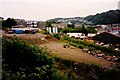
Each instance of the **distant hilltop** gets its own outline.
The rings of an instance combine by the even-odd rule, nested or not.
[[[50,22],[54,22],[52,23],[56,22],[60,23],[59,22],[65,23],[63,22],[69,23],[76,24],[74,23],[79,23],[92,24],[91,22],[84,19],[84,17],[72,17],[68,18],[56,18],[48,20],[46,21]]]
[[[73,24],[78,23],[93,24],[120,24],[120,10],[118,9],[116,10],[110,10],[105,12],[99,13],[98,13],[95,15],[89,15],[85,17],[78,17],[64,18],[57,18],[46,20],[49,22],[67,22],[67,23],[71,22]]]
[[[120,24],[120,10],[110,10],[102,13],[98,13],[95,15],[91,15],[84,18],[85,19],[92,22],[92,23],[97,24]]]

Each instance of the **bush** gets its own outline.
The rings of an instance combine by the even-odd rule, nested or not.
[[[55,75],[56,71],[54,71],[53,66],[54,61],[53,58],[48,55],[48,54],[43,48],[35,46],[36,45],[30,45],[26,42],[17,38],[4,37],[2,41],[3,41],[2,44],[3,45],[2,48],[2,67],[3,71],[1,72],[3,72],[2,79],[5,80],[38,80],[36,79],[41,80],[47,80],[52,79],[52,80],[56,79],[54,73]]]
[[[113,55],[111,53],[117,53],[115,54],[114,55],[119,56],[120,54],[116,54],[118,53],[114,50],[113,49],[100,46],[90,43],[89,43],[79,40],[72,38],[71,38],[67,36],[66,37],[65,35],[64,40],[67,40],[73,43],[71,44],[76,47],[76,46],[80,48],[83,49],[86,45],[89,49],[93,48],[91,49],[96,50],[94,49],[99,50],[106,53],[109,53],[109,55]],[[75,44],[74,45],[74,43],[75,43]],[[76,45],[76,44],[77,44],[78,45]]]
[[[50,34],[47,30],[42,30],[42,33],[47,35],[51,35]]]
[[[56,39],[60,40],[60,35],[58,34],[53,34],[53,37],[58,38]]]
[[[80,44],[79,43],[78,48],[83,49],[84,47],[84,46]]]
[[[78,78],[80,78],[80,77],[81,76],[85,78],[81,80],[119,80],[120,78],[120,71],[118,69],[110,68],[111,69],[108,68],[106,69],[94,64],[80,63],[74,62],[73,60],[65,59],[59,57],[55,57],[55,61],[61,65],[62,67],[65,66],[68,68],[70,68],[70,72],[67,72],[69,79],[70,78],[70,79],[71,80],[70,76],[71,77],[72,75],[71,74],[74,72],[78,74],[76,75],[79,75],[79,77],[78,77],[76,78],[79,80]],[[75,78],[72,78],[74,80],[74,79],[77,80]],[[70,75],[69,77],[69,73]]]
[[[99,77],[103,80],[119,80],[120,78],[120,71],[119,71],[115,69],[110,69],[105,71],[104,70],[103,75],[102,75]]]

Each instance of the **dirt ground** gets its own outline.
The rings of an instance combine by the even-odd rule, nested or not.
[[[46,36],[47,35],[36,33],[38,34],[4,34],[7,36],[16,36],[20,38],[27,39],[32,39],[30,38],[34,39],[32,38],[38,38],[36,39],[41,38],[45,38]]]
[[[17,36],[24,39],[33,40],[35,43],[36,41],[36,44],[41,46],[45,46],[49,49],[47,50],[51,52],[54,54],[56,54],[61,57],[73,60],[79,62],[91,63],[100,65],[101,66],[111,67],[112,65],[116,65],[115,64],[114,62],[110,62],[102,59],[99,59],[89,54],[82,51],[81,49],[77,48],[72,49],[70,48],[63,48],[63,44],[59,41],[56,39],[50,36],[47,36],[43,34],[7,34],[7,36]]]
[[[58,56],[69,59],[79,62],[91,63],[99,65],[105,67],[105,66],[108,67],[112,67],[110,66],[115,65],[115,63],[113,62],[109,62],[105,60],[101,59],[99,59],[89,54],[82,51],[81,49],[77,48],[72,49],[70,48],[63,48],[63,44],[61,43],[60,43],[51,42],[44,45],[45,46],[46,46],[50,52],[51,52],[58,55]]]

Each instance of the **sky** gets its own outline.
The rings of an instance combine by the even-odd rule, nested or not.
[[[61,17],[65,18],[70,17],[84,17],[90,15],[95,15],[93,14],[104,12],[110,10],[114,10],[118,9],[118,1],[120,1],[120,0],[0,0],[0,16],[4,17],[5,19],[9,17],[12,18],[16,18],[28,20],[38,20],[38,21],[42,20],[44,21],[52,18]]]

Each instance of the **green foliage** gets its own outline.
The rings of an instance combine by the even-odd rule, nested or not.
[[[61,30],[61,32],[66,33],[84,33],[86,35],[89,33],[96,33],[96,30],[93,28],[85,28],[85,26],[81,27],[83,28],[65,28]]]
[[[96,33],[98,32],[94,29],[96,28],[91,27],[89,28],[87,28],[87,32],[90,33]]]
[[[43,34],[50,35],[50,33],[46,30],[42,30],[41,34],[42,33]]]
[[[81,80],[111,80],[116,79],[114,80],[119,80],[120,76],[120,71],[116,69],[104,69],[96,65],[83,63],[77,63],[71,60],[67,59],[65,59],[57,57],[53,57],[49,56],[48,52],[43,48],[35,46],[36,45],[31,45],[24,41],[15,37],[14,38],[8,37],[3,37],[2,42],[2,49],[3,53],[2,54],[2,79],[5,80],[72,80],[76,79],[76,77],[74,76],[73,72],[77,73],[76,74],[84,77],[85,78]],[[62,67],[62,68],[66,66],[69,70],[64,73],[62,73],[56,69],[55,70],[53,65],[56,63],[61,65],[59,66]],[[73,44],[81,43],[78,41],[73,39],[66,36],[65,38],[70,40],[74,42]],[[78,80],[80,78],[78,77],[77,77]]]
[[[56,39],[60,40],[60,34],[53,34],[53,37],[58,38]]]
[[[114,69],[110,69],[105,71],[104,72],[102,76],[100,76],[102,80],[118,80],[120,78],[119,74],[120,76],[120,72],[118,70]]]
[[[52,27],[51,22],[46,22],[45,25],[47,27]]]
[[[69,24],[66,26],[69,28],[74,28],[75,27],[72,23],[71,25]]]
[[[80,76],[76,78],[75,77],[74,75],[73,78],[69,78],[74,80],[81,78],[79,77],[81,76],[84,78],[80,80],[119,80],[120,76],[120,71],[116,69],[113,68],[109,69],[108,67],[108,69],[100,67],[100,66],[93,64],[82,63],[78,63],[68,59],[64,59],[59,57],[55,57],[55,61],[58,63],[61,63],[59,64],[63,66],[59,66],[64,68],[65,66],[70,69],[70,73],[68,70],[67,75],[68,77],[72,77],[72,74],[74,71],[77,75],[81,75]]]
[[[68,36],[64,36],[64,40],[67,40],[71,42],[69,43],[73,46],[83,49],[84,47],[88,47],[89,49],[94,51],[95,50],[99,50],[103,52],[108,53],[110,55],[114,55],[119,56],[119,54],[117,54],[117,52],[114,50],[113,49],[100,46],[93,44],[89,43],[79,40],[72,38],[71,38]],[[113,52],[114,54],[112,54]],[[116,54],[115,54],[115,53],[116,53]]]
[[[77,44],[77,43],[70,42],[70,45],[78,48],[83,49],[85,47],[81,44]]]
[[[111,11],[104,12],[99,14],[87,16],[85,19],[89,21],[91,21],[95,24],[113,24],[120,23],[120,10],[109,10]]]
[[[55,22],[55,24],[57,20],[64,19],[62,18],[56,18],[52,19],[46,21],[48,22]]]
[[[16,21],[12,18],[13,19],[9,18],[7,20],[3,21],[2,26],[7,28],[11,28],[13,26],[17,25]]]
[[[2,41],[2,67],[3,71],[1,72],[3,72],[2,79],[5,80],[48,80],[52,79],[53,80],[57,80],[55,79],[59,76],[56,77],[56,75],[59,75],[54,69],[53,67],[54,59],[48,55],[48,54],[43,48],[35,46],[36,45],[30,45],[26,42],[17,38],[5,37],[4,37]]]

